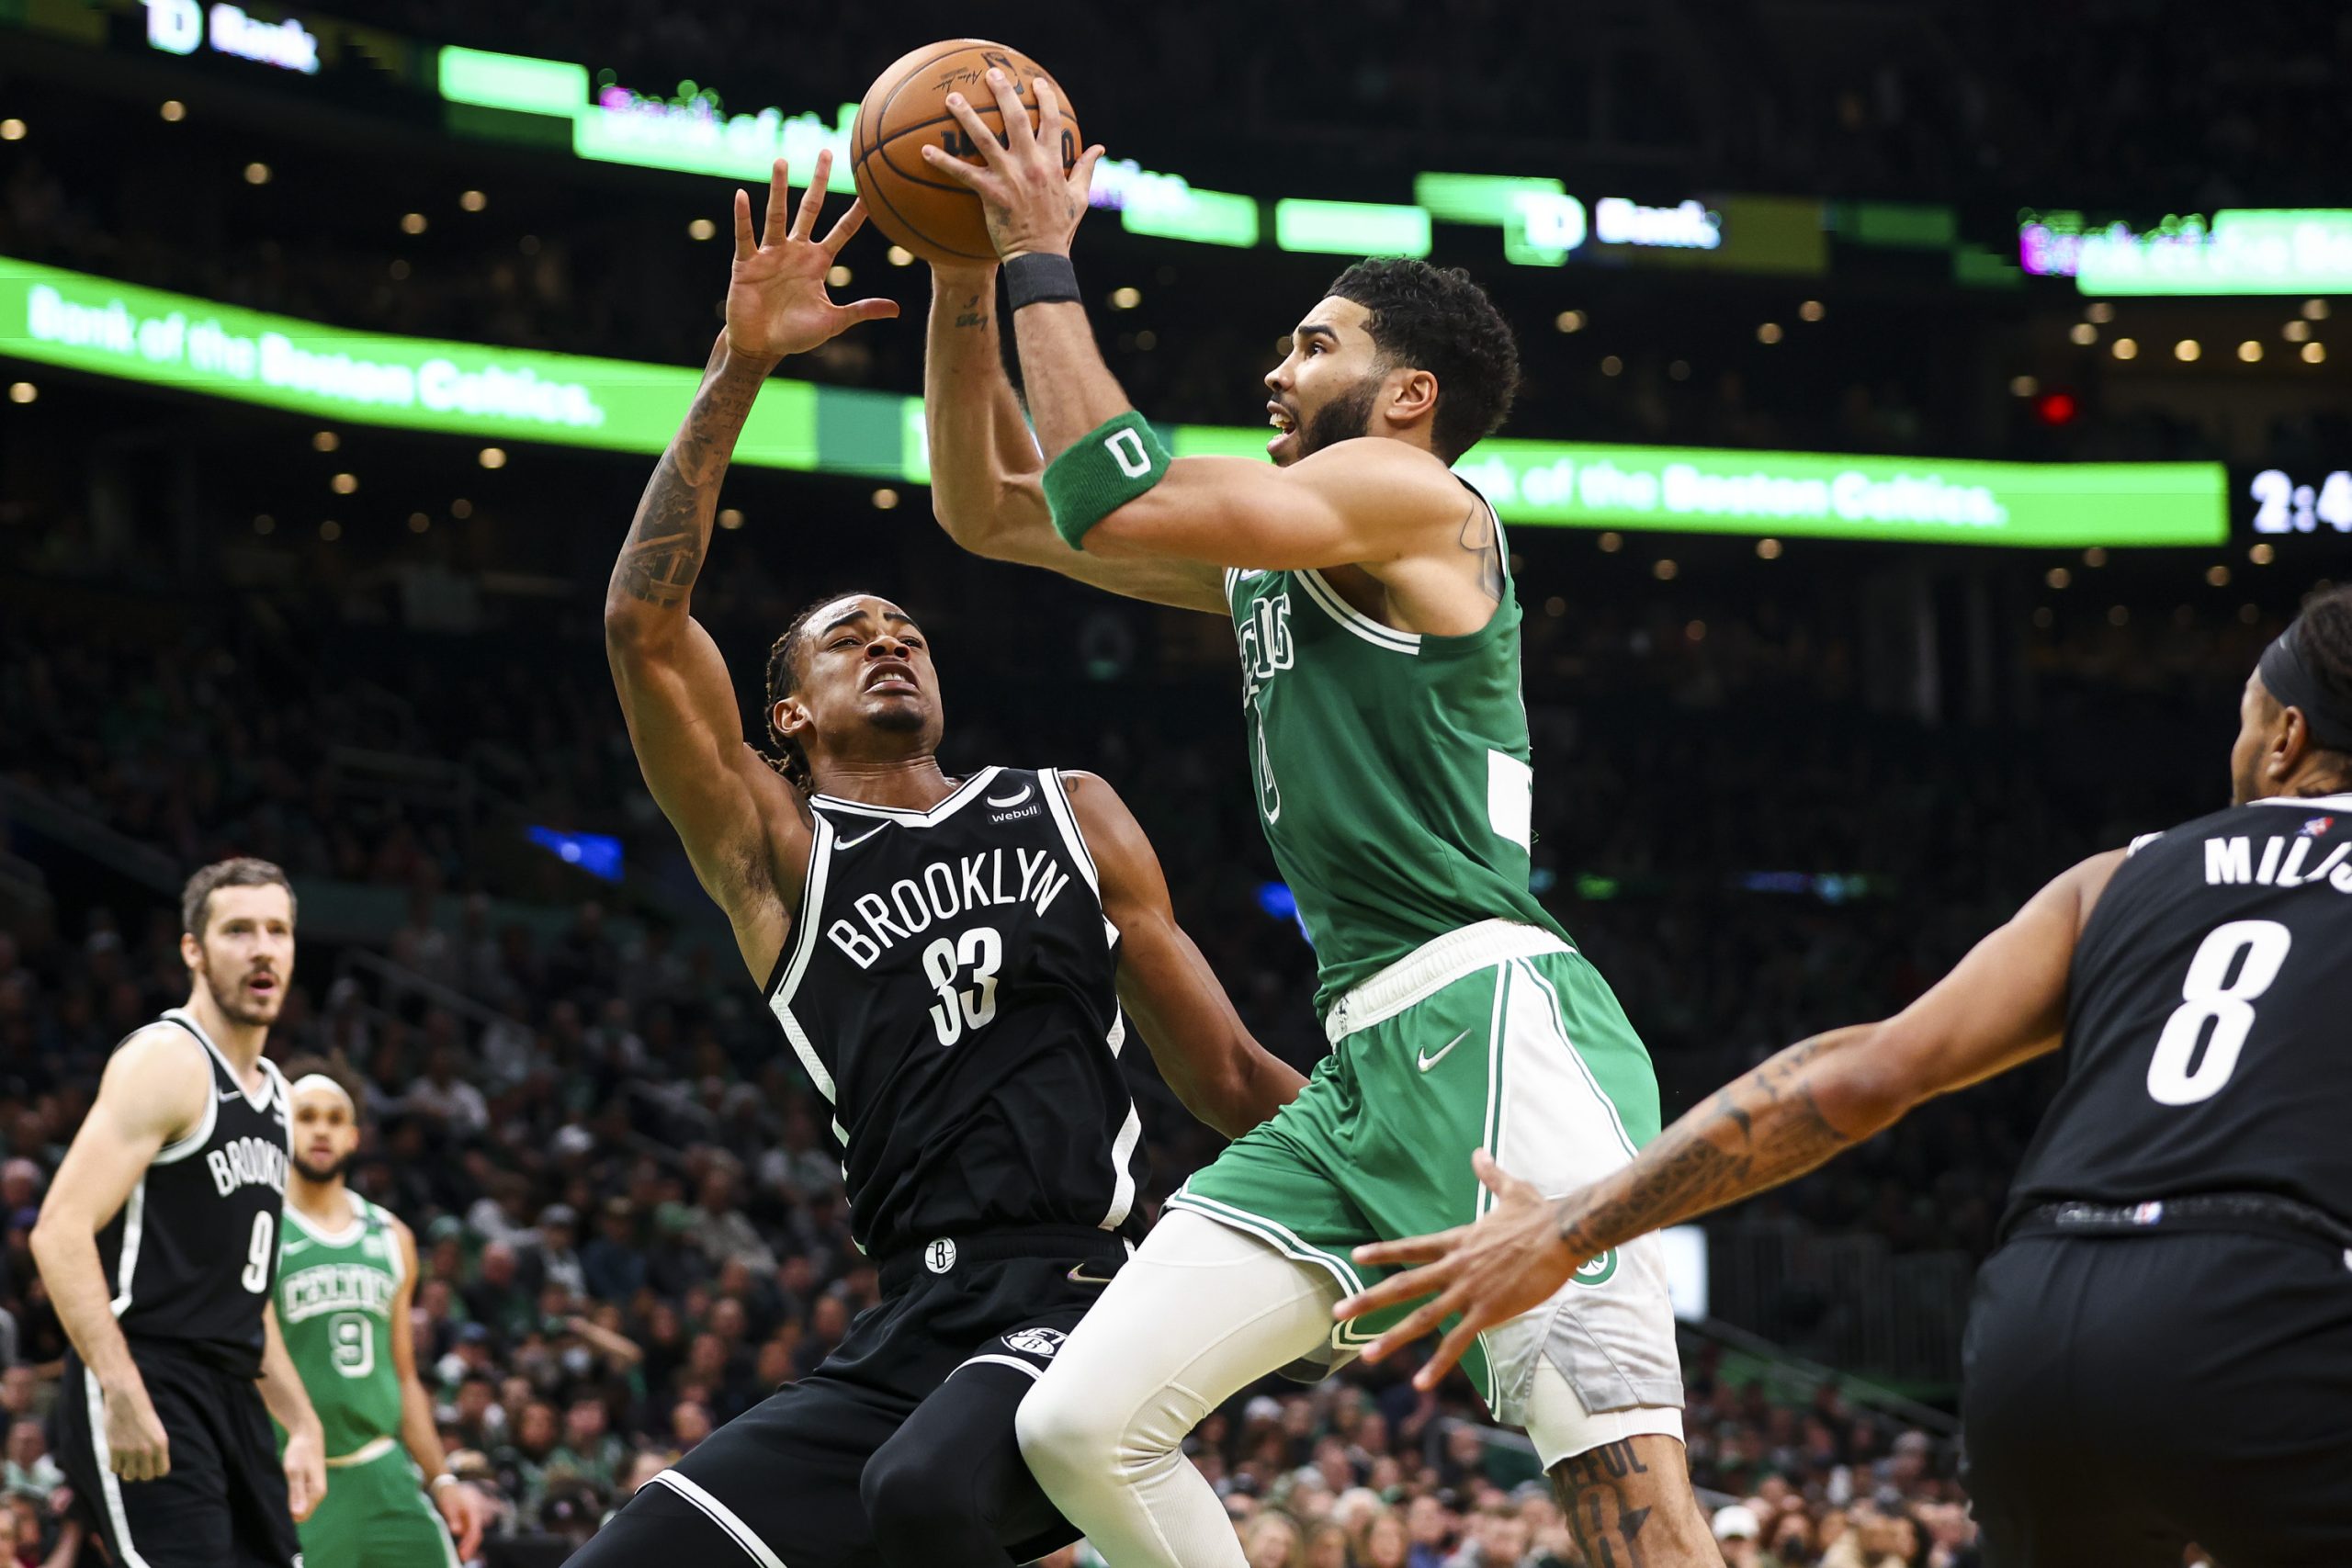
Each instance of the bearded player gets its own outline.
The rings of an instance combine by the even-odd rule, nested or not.
[[[1298,1359],[1352,1354],[1366,1325],[1333,1326],[1332,1307],[1380,1278],[1351,1258],[1355,1246],[1474,1220],[1490,1201],[1462,1156],[1475,1147],[1524,1167],[1544,1192],[1564,1193],[1622,1167],[1659,1127],[1657,1087],[1645,1052],[1606,985],[1529,892],[1532,775],[1509,557],[1493,512],[1448,466],[1501,423],[1518,374],[1509,327],[1466,276],[1404,260],[1351,266],[1295,328],[1291,353],[1268,377],[1274,466],[1220,457],[1172,460],[1101,361],[1068,254],[1099,147],[1064,169],[1055,91],[1040,77],[1034,133],[1013,81],[998,69],[988,82],[1012,135],[1001,145],[959,95],[947,100],[985,164],[923,149],[932,168],[979,195],[1007,284],[1035,444],[998,365],[991,268],[937,273],[926,394],[936,509],[951,534],[978,552],[1038,564],[1134,597],[1231,616],[1238,633],[1259,815],[1317,952],[1318,1004],[1333,1050],[1297,1100],[1194,1177],[1021,1409],[1022,1451],[1063,1511],[1118,1568],[1242,1563],[1221,1506],[1179,1449],[1196,1421],[1251,1380]],[[1687,1480],[1673,1320],[1656,1241],[1604,1256],[1534,1309],[1486,1330],[1465,1366],[1496,1416],[1528,1429],[1562,1491],[1588,1562],[1719,1562]]]
[[[295,898],[282,869],[240,856],[198,870],[183,888],[180,952],[191,981],[188,999],[118,1044],[40,1210],[29,1247],[71,1345],[59,1387],[56,1449],[75,1504],[118,1568],[301,1568],[296,1526],[325,1489],[321,1427],[285,1348],[270,1303],[288,1153],[286,1084],[264,1051],[289,985],[295,959]],[[288,1435],[281,1452],[271,1421]]]
[[[445,1568],[476,1556],[488,1512],[483,1498],[449,1472],[427,1396],[416,1372],[411,1307],[418,1275],[415,1238],[404,1223],[347,1187],[345,1176],[360,1142],[357,1089],[347,1072],[314,1057],[288,1064],[293,1152],[274,1300],[286,1347],[323,1427],[330,1485],[319,1506],[299,1528],[305,1562],[324,1568]]]

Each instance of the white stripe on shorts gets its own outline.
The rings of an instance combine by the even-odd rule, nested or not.
[[[950,1375],[974,1365],[988,1364],[1009,1366],[1025,1373],[1034,1380],[1043,1377],[1043,1370],[1030,1362],[1014,1357],[999,1354],[982,1354],[968,1359],[951,1371]]]
[[[763,1568],[786,1568],[780,1558],[741,1518],[703,1487],[673,1468],[657,1473],[645,1483],[665,1485],[700,1510],[746,1551]]]
[[[132,1540],[126,1516],[119,1480],[111,1468],[103,1397],[95,1376],[85,1366],[83,1370],[87,1416],[91,1429],[91,1445],[96,1464],[107,1517],[123,1556],[123,1568],[149,1568]]]

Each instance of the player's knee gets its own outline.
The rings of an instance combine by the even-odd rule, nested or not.
[[[1110,1401],[1089,1397],[1089,1391],[1050,1374],[1027,1394],[1016,1411],[1016,1432],[1023,1457],[1039,1481],[1050,1493],[1071,1480],[1105,1472],[1129,1438]]]
[[[861,1477],[861,1498],[886,1562],[922,1562],[927,1545],[944,1540],[992,1539],[994,1527],[977,1488],[975,1466],[959,1456],[897,1439],[876,1451]]]

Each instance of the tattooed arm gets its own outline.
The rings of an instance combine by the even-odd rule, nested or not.
[[[1343,1317],[1439,1292],[1370,1348],[1366,1359],[1376,1359],[1458,1312],[1466,1314],[1416,1380],[1430,1387],[1480,1330],[1541,1303],[1586,1261],[1652,1231],[1686,1221],[1792,1179],[1894,1122],[1922,1100],[1973,1084],[2058,1047],[2063,1038],[2069,972],[2078,933],[2123,854],[2115,851],[2084,862],[2054,880],[1918,1000],[1887,1021],[1832,1031],[1791,1046],[1678,1121],[1623,1168],[1555,1201],[1500,1169],[1483,1151],[1474,1156],[1479,1176],[1498,1200],[1486,1220],[1445,1234],[1359,1248],[1360,1262],[1427,1264],[1340,1304]]]
[[[1041,484],[1045,461],[1001,364],[994,264],[967,270],[935,269],[927,337],[924,400],[934,513],[943,528],[965,549],[987,558],[1040,567],[1127,597],[1222,615],[1226,613],[1221,568],[1182,560],[1111,560],[1071,548],[1054,529]]]
[[[736,248],[722,333],[684,422],[656,466],[609,581],[604,617],[607,655],[637,756],[654,798],[678,831],[701,883],[729,916],[748,968],[764,981],[782,944],[788,918],[779,890],[805,862],[807,831],[792,792],[745,740],[732,680],[715,642],[689,613],[689,601],[708,547],[721,479],[764,379],[785,355],[815,347],[855,321],[895,314],[896,307],[884,299],[837,307],[825,296],[823,280],[836,253],[863,220],[855,204],[822,241],[810,239],[831,160],[820,154],[809,191],[786,229],[789,197],[784,163],[774,165],[763,243],[753,237],[749,197],[739,190],[735,202]]]

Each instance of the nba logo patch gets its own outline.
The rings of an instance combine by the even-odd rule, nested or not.
[[[2308,819],[2300,830],[2300,837],[2315,838],[2323,836],[2330,830],[2334,820],[2332,817],[2320,817]]]
[[[2135,1206],[2130,1213],[2130,1219],[2132,1224],[2140,1225],[2151,1225],[2159,1222],[2163,1214],[2165,1205],[2160,1201],[2148,1201]]]
[[[1012,1349],[1032,1356],[1050,1358],[1058,1351],[1067,1337],[1061,1331],[1041,1327],[1031,1327],[1002,1336],[1002,1341]]]

